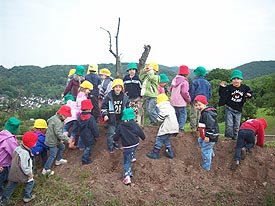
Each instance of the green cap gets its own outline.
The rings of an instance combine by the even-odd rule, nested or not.
[[[235,78],[242,79],[243,81],[243,76],[241,71],[239,70],[233,70],[231,76],[230,80],[234,79]]]
[[[123,110],[122,119],[123,120],[130,120],[135,119],[135,117],[134,110],[131,108],[127,108]]]
[[[84,66],[79,66],[79,64],[76,68],[75,74],[79,75],[80,76],[84,76],[84,70],[85,70]]]
[[[70,100],[75,101],[75,99],[73,95],[69,93],[65,95],[64,98],[64,104],[65,104]]]
[[[126,71],[129,71],[131,69],[136,69],[137,71],[137,64],[133,62],[132,62],[128,64]]]
[[[159,73],[160,79],[160,83],[165,83],[169,82],[169,79],[167,75],[163,73],[161,73],[160,75]]]
[[[194,74],[197,76],[206,76],[206,69],[204,67],[200,66],[198,67],[194,70]]]
[[[16,133],[19,128],[20,122],[20,120],[16,119],[18,118],[12,117],[11,118],[10,117],[6,123],[5,122],[4,128],[10,132],[12,133]]]

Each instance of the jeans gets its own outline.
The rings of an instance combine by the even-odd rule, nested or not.
[[[124,165],[124,177],[128,176],[132,177],[133,175],[131,167],[131,159],[135,157],[135,152],[138,146],[137,144],[137,146],[129,148],[125,148],[123,149]]]
[[[53,147],[49,147],[50,154],[45,164],[44,163],[44,168],[47,170],[51,168],[55,158],[56,158],[57,162],[58,161],[61,159],[65,149],[65,145],[63,143],[59,143],[59,144]]]
[[[179,125],[179,129],[184,129],[185,124],[187,119],[187,114],[186,107],[174,107],[175,109],[177,120]]]
[[[209,171],[211,167],[211,163],[213,155],[214,152],[213,147],[215,143],[216,142],[206,142],[201,138],[199,136],[198,141],[199,145],[201,149],[202,156],[202,160],[201,167],[206,170]]]
[[[145,102],[146,109],[148,114],[148,116],[151,122],[156,122],[157,120],[158,115],[157,112],[156,101],[156,97],[146,97]]]
[[[242,113],[227,106],[226,105],[225,112],[225,137],[232,138],[236,139],[237,138],[238,130],[240,126]]]
[[[107,136],[107,144],[108,150],[109,152],[113,152],[114,150],[114,146],[113,135],[115,132],[116,126],[112,125],[108,125]]]
[[[72,128],[71,130],[70,137],[75,138],[78,133],[78,122],[77,120],[73,120],[71,121],[66,123],[63,128],[63,133],[65,132],[69,132],[70,128]]]
[[[82,157],[82,161],[87,162],[91,160],[90,158],[92,147],[92,145],[89,146],[85,147],[84,148]]]
[[[6,166],[8,167],[3,167],[3,170],[0,174],[0,196],[2,195],[5,187],[8,180],[8,175],[10,170],[10,166]]]
[[[234,161],[235,160],[241,160],[241,152],[243,147],[247,148],[246,149],[246,151],[249,151],[253,146],[254,148],[255,142],[255,134],[253,130],[245,129],[241,129],[240,131],[239,129],[237,143],[235,149]]]
[[[15,182],[9,181],[5,189],[1,199],[1,202],[5,203],[9,200],[13,193],[18,183],[19,182]],[[26,183],[25,184],[24,193],[23,198],[31,198],[32,196],[32,192],[34,185],[34,180],[33,180],[31,181],[30,181]]]
[[[191,130],[193,130],[197,131],[198,129],[198,125],[200,117],[200,112],[197,111],[194,104],[192,103],[191,102],[190,121],[190,126]]]
[[[172,135],[170,134],[164,134],[166,135],[157,136],[155,143],[155,146],[154,147],[160,150],[161,149],[163,144],[164,144],[166,148],[169,147],[171,147],[171,144],[170,139]]]

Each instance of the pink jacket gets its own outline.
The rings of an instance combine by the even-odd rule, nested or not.
[[[2,130],[0,133],[0,166],[2,167],[11,166],[12,158],[13,153],[16,147],[19,146],[15,135],[6,130]]]
[[[190,103],[191,99],[189,93],[189,85],[188,78],[184,76],[178,75],[176,75],[176,76],[172,81],[170,89],[171,93],[170,101],[172,106],[179,107],[184,107],[188,104],[186,103]]]
[[[64,124],[65,124],[71,121],[76,120],[77,120],[77,110],[78,112],[76,102],[71,100],[68,100],[66,105],[70,107],[71,108],[71,112],[72,116],[71,117],[67,117],[64,122]]]
[[[86,94],[84,94],[86,93],[81,91],[77,94],[76,103],[76,108],[77,108],[76,112],[77,116],[80,115],[81,111],[81,102],[84,100],[88,99]]]

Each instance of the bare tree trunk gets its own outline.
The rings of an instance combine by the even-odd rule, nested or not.
[[[145,66],[145,64],[149,55],[151,48],[151,46],[149,45],[144,45],[144,52],[142,54],[141,58],[139,59],[138,70],[138,74]]]
[[[112,50],[112,46],[111,35],[109,31],[101,27],[100,28],[106,31],[109,35],[109,52],[115,57],[116,61],[116,78],[117,78],[122,74],[121,69],[121,64],[120,55],[117,53],[119,52],[118,49],[118,38],[120,26],[120,18],[119,18],[117,30],[117,33],[115,37],[116,39],[116,53]]]

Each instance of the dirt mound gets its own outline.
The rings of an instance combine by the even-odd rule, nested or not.
[[[122,153],[119,149],[113,154],[109,154],[106,150],[106,129],[100,125],[101,141],[97,142],[92,151],[92,156],[93,164],[82,166],[80,160],[82,152],[78,150],[66,150],[64,156],[68,161],[68,165],[54,168],[56,174],[60,175],[69,184],[80,186],[80,178],[85,178],[85,182],[89,184],[89,188],[94,191],[93,198],[90,202],[91,205],[204,205],[264,205],[268,194],[273,193],[275,186],[275,149],[255,147],[235,172],[230,169],[236,142],[230,141],[219,141],[215,146],[215,156],[213,160],[211,171],[207,172],[200,168],[201,154],[197,141],[190,133],[181,133],[171,139],[173,150],[175,155],[174,159],[168,159],[164,154],[164,149],[161,151],[159,160],[153,160],[146,157],[146,154],[152,150],[157,132],[158,128],[154,127],[145,127],[146,141],[140,142],[140,146],[136,153],[137,157],[137,162],[132,164],[133,173],[134,175],[131,186],[126,186],[122,183],[123,165],[123,158]],[[68,175],[68,171],[73,171]]]

